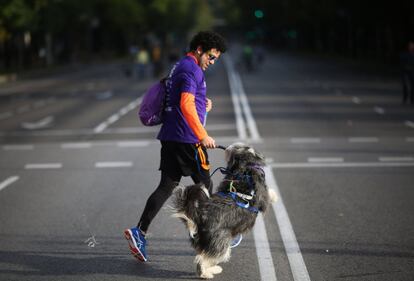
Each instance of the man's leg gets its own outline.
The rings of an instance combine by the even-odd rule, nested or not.
[[[192,180],[197,184],[199,183],[203,183],[208,190],[211,195],[213,191],[213,183],[210,177],[210,173],[209,170],[200,169],[202,170],[198,173],[191,175]]]
[[[127,239],[132,255],[139,260],[144,262],[148,260],[148,257],[146,253],[146,240],[145,238],[146,232],[151,222],[167,199],[168,199],[181,177],[182,176],[168,176],[166,172],[162,172],[160,184],[157,188],[148,199],[140,220],[137,227],[131,228],[124,231],[125,238]]]
[[[182,176],[177,174],[175,175],[169,175],[165,172],[161,171],[161,179],[159,184],[157,188],[151,195],[147,200],[146,205],[139,221],[137,227],[141,229],[142,232],[146,233],[150,224],[153,219],[157,214],[163,205],[171,195],[173,190],[178,184]]]

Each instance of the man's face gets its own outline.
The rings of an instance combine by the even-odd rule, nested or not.
[[[207,69],[210,65],[214,64],[216,60],[220,57],[221,53],[221,52],[214,48],[211,49],[205,52],[200,52],[200,54],[198,58],[199,60],[199,65],[202,69],[203,71],[207,70]]]

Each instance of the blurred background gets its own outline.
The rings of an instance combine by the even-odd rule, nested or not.
[[[123,237],[123,230],[134,225],[159,180],[159,143],[156,139],[159,127],[145,127],[137,119],[137,112],[143,95],[153,83],[167,73],[185,51],[192,36],[200,30],[215,30],[226,38],[230,49],[205,74],[209,96],[214,104],[205,127],[218,144],[227,146],[236,141],[252,143],[266,157],[268,185],[279,190],[280,199],[259,225],[259,232],[246,234],[218,280],[279,280],[414,281],[414,0],[52,0],[0,0],[0,280],[38,281],[63,280],[137,281],[194,280],[194,253],[188,243],[188,235],[179,220],[173,220],[167,207],[159,213],[150,228],[149,264],[136,264]],[[223,150],[210,150],[209,157],[212,170],[225,165]],[[219,183],[221,173],[215,173],[213,181]]]
[[[414,1],[404,0],[385,1],[327,0],[263,0],[249,1],[241,0],[86,0],[1,0],[0,5],[0,73],[8,74],[36,68],[42,68],[57,65],[127,57],[136,55],[140,49],[148,50],[149,59],[156,61],[175,60],[184,50],[190,37],[198,30],[215,29],[231,40],[235,39],[271,47],[327,54],[356,59],[366,59],[388,64],[398,64],[398,54],[406,48],[407,42],[414,37]]]

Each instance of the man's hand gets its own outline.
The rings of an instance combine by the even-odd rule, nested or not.
[[[211,110],[212,106],[212,101],[210,99],[206,98],[206,111],[209,112]]]
[[[214,148],[216,147],[215,142],[215,141],[212,137],[208,136],[207,136],[201,140],[201,144],[207,148]]]

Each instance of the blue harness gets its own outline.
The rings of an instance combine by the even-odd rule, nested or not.
[[[229,172],[226,168],[220,167],[213,172],[211,176],[218,170],[223,174],[228,175],[232,175],[234,180],[247,182],[250,190],[250,195],[238,193],[233,185],[233,181],[230,182],[230,188],[229,192],[217,192],[216,194],[224,198],[231,198],[234,204],[239,207],[249,210],[250,212],[257,213],[259,212],[258,208],[250,206],[250,201],[255,197],[254,190],[254,182],[252,176],[247,174],[233,174]],[[259,170],[264,176],[264,170],[259,166],[254,165],[252,168]],[[250,197],[250,200],[245,198]]]
[[[222,196],[220,197],[226,198],[230,197],[232,198],[235,205],[242,208],[249,210],[249,211],[254,213],[258,213],[260,211],[256,208],[249,205],[251,204],[249,202],[245,203],[240,202],[237,198],[240,197],[234,192],[227,192],[229,193],[222,192],[218,192],[215,194]]]

